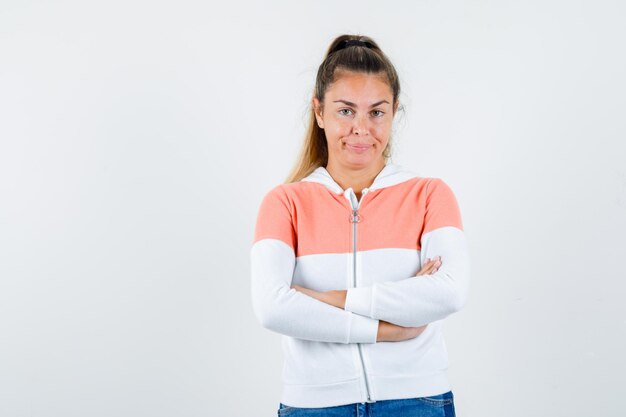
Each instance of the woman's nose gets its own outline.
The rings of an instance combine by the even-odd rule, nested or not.
[[[354,134],[363,135],[361,134],[366,134],[368,130],[368,122],[365,116],[357,116],[354,118],[353,129]]]

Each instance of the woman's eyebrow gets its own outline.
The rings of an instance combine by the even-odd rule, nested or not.
[[[340,99],[341,100],[336,100],[332,102],[341,102],[347,105],[356,107],[356,104],[349,101],[344,100]],[[375,103],[370,106],[370,107],[374,107],[383,103],[385,103],[389,104],[390,103],[386,100],[382,100],[380,101]]]

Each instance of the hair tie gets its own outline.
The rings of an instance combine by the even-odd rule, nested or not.
[[[348,39],[350,40],[345,40],[341,42],[338,46],[333,52],[343,49],[349,46],[363,46],[369,48],[373,48],[373,44],[367,41],[363,41],[354,39]]]

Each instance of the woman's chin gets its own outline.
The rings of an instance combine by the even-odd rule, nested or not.
[[[349,153],[344,155],[344,160],[345,164],[350,166],[354,168],[363,168],[375,164],[377,164],[381,156],[371,153],[365,154],[361,154],[357,155]]]

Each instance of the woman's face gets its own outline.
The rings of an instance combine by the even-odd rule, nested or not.
[[[337,74],[337,79],[326,91],[323,111],[320,111],[320,103],[317,98],[313,97],[313,105],[318,125],[324,129],[329,153],[329,165],[339,165],[348,168],[356,169],[384,162],[383,152],[389,140],[395,111],[393,107],[393,95],[384,75],[380,75],[349,72],[341,72]]]

